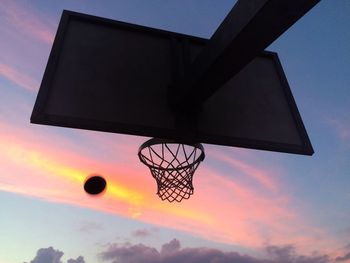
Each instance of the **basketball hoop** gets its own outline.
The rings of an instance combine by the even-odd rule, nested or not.
[[[193,194],[193,176],[200,163],[206,157],[200,141],[210,144],[310,155],[314,152],[280,62],[277,53],[263,50],[321,0],[283,1],[265,0],[253,5],[254,0],[238,1],[209,40],[181,34],[68,11],[63,12],[31,117],[33,123],[151,137],[170,137],[174,140],[151,139],[140,146],[138,153],[141,162],[148,166],[157,183],[157,194],[163,200],[182,202]],[[94,195],[105,192],[106,182],[96,174],[85,181],[84,188],[87,193]],[[267,101],[263,105],[256,101]]]
[[[200,143],[185,143],[164,139],[153,138],[147,141],[140,146],[138,153],[141,162],[148,166],[153,176],[157,183],[157,195],[163,200],[167,200],[171,202],[175,201],[180,202],[184,199],[188,199],[193,194],[194,190],[192,182],[193,176],[201,161],[203,161],[205,157],[204,148]]]

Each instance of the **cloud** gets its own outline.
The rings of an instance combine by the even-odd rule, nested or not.
[[[345,261],[350,260],[350,252],[348,253],[343,256],[338,257],[334,260],[336,260],[336,262],[341,262]]]
[[[0,190],[41,198],[47,201],[63,203],[89,208],[128,218],[136,217],[140,221],[160,227],[168,227],[178,231],[183,231],[209,240],[247,247],[256,247],[267,242],[271,244],[279,244],[292,243],[306,254],[311,249],[333,249],[340,246],[328,232],[311,227],[292,206],[281,184],[281,193],[267,195],[264,187],[258,188],[240,181],[239,177],[229,180],[230,171],[200,167],[199,176],[195,178],[196,194],[189,200],[178,205],[171,205],[159,201],[155,193],[155,184],[152,178],[136,158],[129,163],[117,162],[113,159],[104,158],[105,146],[100,148],[94,140],[82,140],[80,134],[66,131],[62,134],[50,133],[51,127],[17,127],[4,122],[0,126],[0,166],[2,170],[0,177]],[[91,198],[84,193],[82,186],[86,176],[97,171],[104,175],[108,181],[108,189],[103,198]],[[137,149],[137,145],[129,141],[124,141],[117,144]],[[97,231],[96,226],[89,225],[81,230]],[[148,230],[135,233],[139,237],[152,233]],[[90,155],[91,148],[98,158]],[[113,139],[110,144],[116,144]],[[117,148],[112,148],[117,152]]]
[[[15,28],[17,32],[21,32],[31,36],[32,37],[47,44],[52,44],[54,37],[54,29],[53,24],[50,18],[45,18],[29,5],[20,5],[13,1],[5,1],[6,8],[1,11],[7,21],[7,23]]]
[[[180,243],[177,239],[173,239],[168,243],[163,244],[162,248],[160,253],[163,255],[169,255],[177,253],[180,249],[181,247]]]
[[[38,250],[36,255],[34,259],[29,262],[31,263],[62,263],[61,259],[64,254],[62,251],[57,250],[52,247],[47,247],[49,248],[41,248]],[[66,262],[69,263],[85,263],[84,257],[80,256],[76,259],[70,259]]]
[[[57,18],[48,14],[50,12],[42,12],[35,7],[35,1],[23,1],[1,0],[0,15],[0,33],[1,37],[0,46],[0,77],[4,77],[19,86],[31,91],[37,91],[39,86],[39,82],[42,76],[44,69],[54,37],[57,26]]]
[[[79,230],[79,231],[84,232],[90,233],[91,232],[101,230],[103,229],[103,227],[102,225],[95,222],[89,221],[83,221],[80,223]]]
[[[331,262],[331,261],[328,255],[317,255],[309,256],[297,255],[297,254],[294,247],[290,245],[286,245],[288,246],[277,247],[279,246],[270,246],[266,247],[266,251],[269,256],[275,261],[272,262],[291,263],[324,263]]]
[[[39,83],[34,79],[29,76],[18,71],[12,67],[9,67],[11,66],[0,63],[0,76],[1,76],[9,80],[15,84],[30,91],[35,91],[39,88]]]
[[[78,257],[78,258],[74,260],[75,259],[70,259],[66,262],[69,263],[85,263],[85,261],[83,257],[81,256]]]
[[[152,228],[150,229],[139,229],[135,231],[134,231],[130,234],[134,237],[143,238],[151,236],[156,232],[159,230],[156,228]]]
[[[0,162],[3,172],[0,176],[0,190],[7,191],[43,198],[48,201],[66,203],[112,213],[119,216],[132,217],[137,214],[140,221],[163,227],[168,227],[180,231],[185,231],[210,240],[243,246],[258,246],[267,241],[272,244],[289,243],[297,244],[299,249],[316,240],[319,248],[319,232],[315,232],[313,228],[309,228],[293,209],[289,208],[288,199],[284,193],[273,195],[265,195],[265,188],[261,189],[244,184],[238,180],[233,181],[228,179],[219,169],[211,170],[204,166],[200,176],[196,178],[197,191],[195,196],[186,202],[173,206],[160,202],[154,192],[154,183],[148,173],[137,160],[128,167],[123,164],[117,164],[112,160],[104,161],[86,154],[86,150],[93,149],[97,153],[104,152],[95,144],[88,144],[89,147],[77,147],[75,137],[71,138],[56,135],[44,136],[38,129],[52,129],[44,127],[25,129],[12,126],[5,123],[0,123],[2,134],[0,140]],[[82,184],[88,174],[97,171],[108,178],[108,188],[106,194],[101,199],[92,199],[82,191]],[[334,241],[321,232],[323,242],[327,242],[327,247],[334,247]],[[142,231],[134,234],[139,236],[148,234]],[[9,177],[5,174],[10,172],[13,176]],[[139,176],[141,171],[146,176]],[[137,145],[131,145],[135,150]]]
[[[52,247],[48,247],[50,248],[40,248],[37,252],[36,256],[35,257],[30,263],[61,263],[61,260],[60,260],[64,253],[62,251],[56,250]]]
[[[261,186],[269,190],[274,192],[278,190],[280,186],[276,180],[274,179],[276,176],[273,171],[266,170],[250,164],[249,162],[243,161],[228,155],[222,152],[213,150],[209,152],[211,158],[214,158],[219,161],[227,164],[238,171],[241,174],[243,174],[253,180]]]
[[[110,261],[113,263],[175,263],[179,262],[194,263],[327,263],[331,262],[327,255],[319,256],[320,255],[305,256],[296,254],[294,247],[292,246],[279,247],[275,246],[270,246],[266,248],[267,254],[269,258],[261,259],[246,255],[242,255],[236,252],[225,252],[218,249],[206,248],[181,248],[180,242],[176,239],[173,240],[163,245],[159,253],[157,249],[141,244],[134,245],[128,244],[120,245],[116,244],[112,244],[108,249],[99,255],[103,261]]]
[[[116,244],[112,244],[106,251],[101,253],[100,256],[104,261],[112,260],[113,263],[121,262],[130,263],[155,263],[159,262],[160,255],[158,251],[154,248],[149,247],[142,244],[132,245],[125,244],[124,246],[120,246]]]

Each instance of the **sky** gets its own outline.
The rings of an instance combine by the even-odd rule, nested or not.
[[[350,0],[323,0],[267,49],[278,53],[292,91],[315,151],[312,157],[220,146],[205,145],[206,159],[197,170],[194,180],[195,193],[191,198],[180,203],[162,202],[156,195],[156,186],[148,170],[138,161],[137,148],[148,138],[30,124],[29,120],[62,11],[66,9],[128,22],[206,38],[210,37],[234,4],[235,0],[147,0],[93,0],[0,0],[0,258],[0,262],[9,263],[26,262],[37,263],[160,262],[170,262],[307,263],[350,262],[350,11]],[[104,195],[92,198],[83,192],[83,183],[86,177],[95,172],[107,178],[108,188]]]

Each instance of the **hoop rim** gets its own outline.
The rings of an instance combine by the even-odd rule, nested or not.
[[[167,144],[181,144],[193,147],[198,149],[202,152],[201,153],[194,162],[185,166],[182,166],[181,169],[185,169],[194,165],[204,160],[205,158],[205,153],[203,145],[200,143],[195,143],[179,141],[169,139],[155,138],[151,138],[145,142],[139,147],[138,152],[138,156],[141,162],[150,168],[161,170],[168,170],[166,171],[175,170],[180,170],[177,168],[166,168],[152,165],[148,163],[143,160],[142,156],[144,156],[142,153],[143,150],[154,145]]]

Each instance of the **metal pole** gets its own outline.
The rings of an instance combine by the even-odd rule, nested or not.
[[[238,1],[211,38],[208,44],[191,65],[179,85],[180,85],[177,102],[179,110],[186,110],[199,105],[242,69],[261,52],[304,15],[321,0],[238,0]]]

